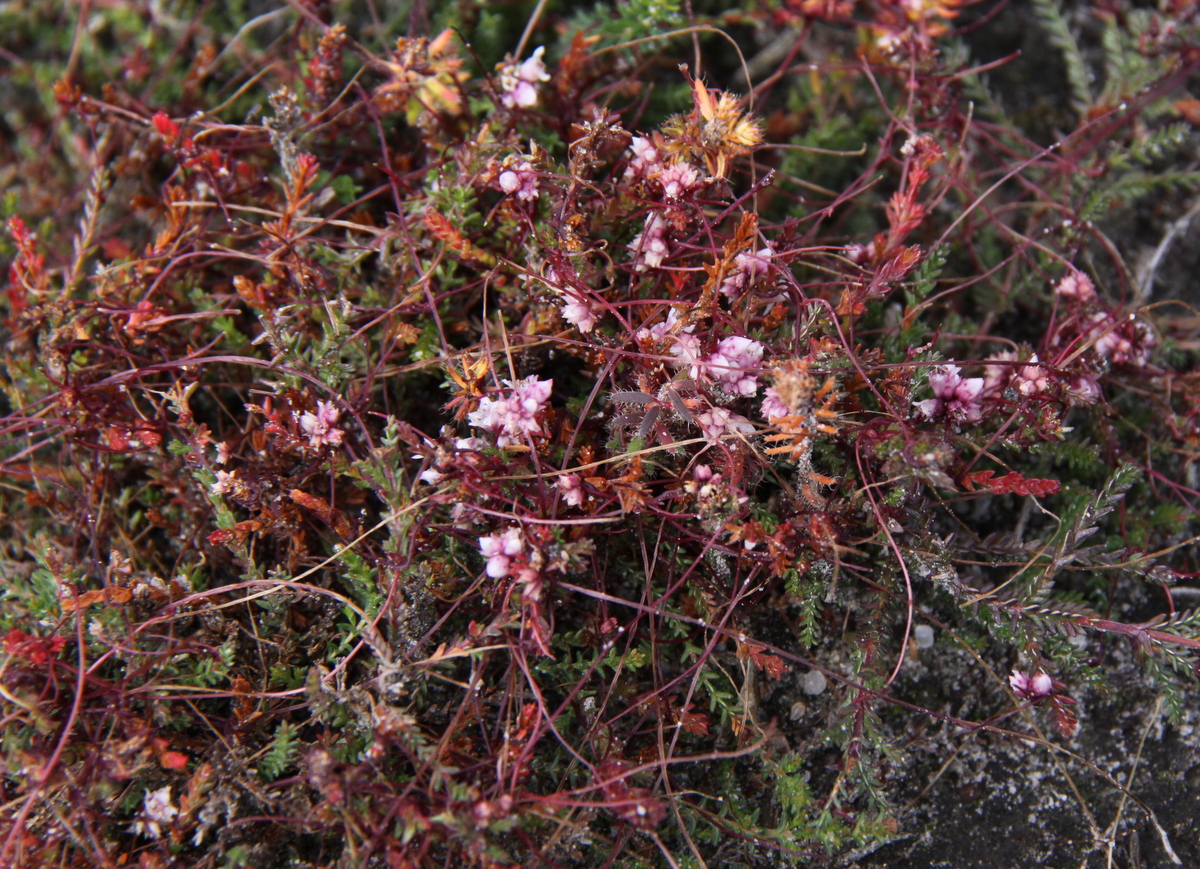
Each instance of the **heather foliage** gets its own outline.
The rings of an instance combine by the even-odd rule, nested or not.
[[[1180,0],[1149,9],[1034,5],[1064,71],[1053,118],[1009,112],[988,84],[1005,66],[970,55],[998,5],[878,0],[690,5],[667,0],[574,4],[431,3],[382,20],[347,2],[300,2],[259,10],[120,0],[89,10],[44,1],[0,12],[11,41],[3,164],[3,471],[0,866],[647,866],[820,865],[903,832],[899,782],[920,773],[912,734],[925,725],[1074,751],[1081,693],[1103,691],[1114,650],[1132,648],[1176,721],[1195,694],[1200,621],[1171,591],[1196,575],[1200,388],[1193,312],[1155,288],[1156,266],[1112,230],[1156,195],[1164,226],[1188,208],[1195,172],[1200,10]],[[983,689],[953,707],[917,694],[911,672],[961,655]]]

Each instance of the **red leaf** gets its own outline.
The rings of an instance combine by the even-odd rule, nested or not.
[[[177,136],[179,132],[179,127],[173,122],[165,112],[157,112],[153,118],[153,123],[158,132],[165,138],[173,141]]]
[[[775,655],[765,653],[765,646],[749,641],[739,642],[739,654],[742,658],[749,657],[757,668],[765,672],[773,679],[780,679],[786,671],[786,666],[783,660]]]
[[[692,711],[694,704],[688,704],[685,709],[679,712],[678,721],[683,730],[694,735],[701,736],[708,736],[708,717],[706,713]]]
[[[184,753],[173,751],[163,751],[159,758],[160,763],[165,769],[180,770],[186,769],[188,758]]]
[[[1027,478],[1019,472],[1011,472],[1001,477],[993,479],[995,472],[991,470],[971,472],[963,477],[962,484],[969,491],[974,491],[976,486],[987,488],[996,494],[1017,494],[1023,496],[1044,496],[1056,493],[1061,489],[1061,481],[1050,479]]]

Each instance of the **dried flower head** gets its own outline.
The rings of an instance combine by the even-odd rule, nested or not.
[[[687,162],[703,161],[712,175],[718,179],[724,178],[731,160],[748,152],[762,142],[762,133],[757,123],[746,116],[740,107],[740,101],[731,94],[715,90],[711,91],[698,78],[692,82],[694,107],[690,114],[674,116],[663,125],[664,148]]]
[[[395,51],[377,62],[392,77],[376,89],[373,96],[382,111],[405,110],[410,122],[415,122],[423,111],[439,112],[452,116],[460,115],[463,107],[460,85],[469,79],[469,74],[461,69],[463,62],[457,55],[453,43],[454,31],[448,28],[431,41],[425,38],[398,38]]]

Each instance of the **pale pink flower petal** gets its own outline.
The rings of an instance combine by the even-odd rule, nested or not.
[[[1087,275],[1069,266],[1067,271],[1056,285],[1055,290],[1059,296],[1079,302],[1088,302],[1094,300],[1096,296],[1094,285]]]
[[[744,337],[734,336],[723,339],[718,343],[717,350],[705,360],[705,369],[730,395],[753,396],[757,391],[757,379],[765,348],[761,343]]]
[[[519,64],[511,60],[501,68],[499,77],[501,91],[500,96],[502,104],[509,108],[530,108],[538,103],[537,83],[550,80],[542,59],[545,49],[540,45],[534,52],[532,56]]]
[[[501,172],[497,180],[498,185],[502,191],[523,201],[532,201],[538,199],[538,173],[528,161],[522,161]]]
[[[336,427],[340,412],[332,402],[318,401],[318,409],[316,413],[306,412],[301,416],[300,423],[301,428],[309,438],[310,447],[316,449],[324,445],[340,445],[344,435],[344,431]]]
[[[929,383],[934,393],[935,398],[915,403],[918,410],[925,418],[933,419],[942,414],[957,422],[978,422],[982,417],[981,399],[985,383],[983,378],[962,378],[958,367],[953,365],[942,365],[935,367],[929,376]]]
[[[791,410],[780,398],[774,387],[769,387],[765,390],[764,399],[761,406],[761,412],[764,418],[771,420],[784,417],[791,415]]]
[[[579,476],[575,474],[566,474],[559,478],[557,482],[557,486],[562,494],[564,502],[569,506],[579,507],[583,501],[583,492]]]

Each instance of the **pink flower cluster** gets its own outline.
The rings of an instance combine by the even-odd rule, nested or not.
[[[785,417],[792,415],[792,411],[781,399],[774,387],[768,387],[765,391],[761,409],[762,416],[768,420],[772,420]]]
[[[659,213],[653,213],[648,216],[643,231],[636,236],[630,244],[630,249],[636,253],[634,271],[643,272],[650,268],[659,268],[670,253],[670,246],[667,238],[669,226]]]
[[[526,202],[536,200],[538,196],[538,173],[528,161],[522,161],[503,171],[498,176],[497,183],[500,189],[505,193]]]
[[[969,423],[979,421],[982,417],[981,397],[984,386],[984,378],[962,378],[958,367],[954,365],[943,365],[935,367],[928,379],[935,397],[915,403],[917,410],[926,418],[932,420],[944,415],[953,421]]]
[[[1096,313],[1090,319],[1091,327],[1087,334],[1089,339],[1094,340],[1093,348],[1098,355],[1117,365],[1143,369],[1149,362],[1151,352],[1157,341],[1149,325],[1132,314],[1120,320],[1111,313]]]
[[[538,433],[542,430],[536,416],[543,410],[550,397],[553,386],[553,380],[538,380],[534,375],[513,383],[505,380],[511,391],[507,396],[497,399],[486,397],[482,399],[477,410],[468,415],[469,422],[475,426],[497,434],[497,445],[503,447],[521,442],[524,436]]]
[[[680,161],[672,164],[661,171],[657,177],[663,188],[665,199],[669,201],[677,200],[688,192],[702,185],[702,178],[695,168],[688,163]]]
[[[738,336],[733,336],[721,340],[718,344],[716,351],[703,361],[703,369],[720,384],[726,393],[737,396],[754,396],[758,388],[758,371],[761,365],[765,348],[760,342]]]
[[[580,332],[585,333],[590,332],[599,318],[596,312],[587,301],[569,291],[564,292],[565,300],[560,312],[565,320],[578,328]]]
[[[1027,364],[1020,367],[1017,371],[1015,381],[1017,391],[1025,397],[1047,392],[1049,388],[1048,372],[1045,368],[1038,364],[1039,360],[1038,355],[1034,354],[1029,360]]]
[[[581,480],[579,476],[575,474],[565,474],[559,478],[556,484],[558,489],[562,493],[563,499],[566,505],[576,507],[582,505],[584,494],[582,489]]]
[[[499,534],[482,536],[479,541],[480,550],[486,561],[486,574],[494,580],[512,576],[524,587],[523,593],[527,599],[536,601],[541,597],[543,589],[542,577],[539,570],[544,564],[544,555],[534,547],[527,551],[520,526],[511,526]]]
[[[1062,297],[1078,302],[1086,303],[1096,300],[1096,293],[1094,285],[1089,277],[1085,274],[1070,266],[1067,271],[1055,286],[1055,293]]]
[[[692,334],[693,326],[678,328],[679,319],[677,311],[672,308],[666,320],[651,327],[639,329],[635,337],[643,343],[655,340],[670,340],[669,352],[676,358],[675,364],[681,368],[688,368],[690,377],[697,382],[706,377],[716,381],[728,396],[754,396],[758,388],[758,376],[765,350],[763,343],[739,336],[733,336],[722,339],[714,352],[706,356],[701,353],[700,339]]]
[[[624,178],[630,180],[636,177],[649,177],[661,167],[661,156],[650,140],[643,137],[633,137],[630,148],[634,155],[626,167]]]
[[[1016,694],[1026,699],[1038,699],[1049,695],[1053,689],[1053,679],[1042,670],[1031,676],[1015,669],[1009,676],[1010,685]]]
[[[696,415],[696,420],[704,434],[709,437],[717,437],[727,433],[738,433],[751,434],[755,433],[755,427],[749,420],[722,407],[711,407]]]
[[[740,253],[736,256],[734,262],[734,269],[726,276],[721,285],[720,292],[733,298],[739,297],[749,285],[753,283],[759,277],[766,274],[770,267],[770,257],[775,253],[769,245],[757,251]]]
[[[522,554],[525,546],[520,527],[511,526],[499,535],[482,536],[479,541],[480,551],[487,560],[486,572],[489,577],[497,579],[510,575],[513,559]]]
[[[503,105],[509,108],[528,108],[536,105],[538,100],[537,83],[550,80],[542,59],[545,51],[544,46],[539,46],[530,58],[519,64],[514,61],[509,62],[501,68],[499,77],[501,90],[500,98]]]
[[[344,430],[336,427],[340,412],[332,402],[318,401],[318,408],[316,413],[306,412],[301,416],[300,423],[301,428],[308,437],[310,446],[315,449],[319,448],[324,445],[341,445],[344,434]]]

